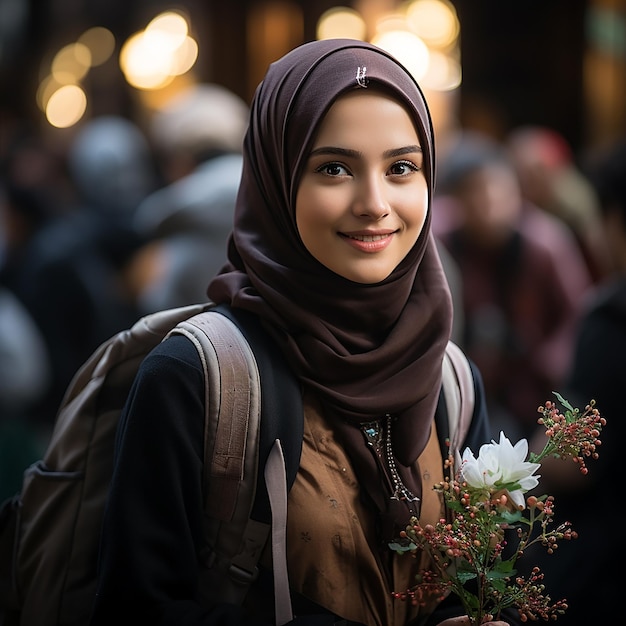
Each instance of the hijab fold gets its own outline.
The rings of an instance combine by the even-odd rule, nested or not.
[[[424,170],[432,199],[434,180],[434,152],[432,124],[423,93],[406,69],[384,51],[361,40],[337,39],[311,42],[298,47],[271,65],[252,102],[249,127],[244,142],[244,165],[226,266],[211,282],[207,292],[212,301],[246,309],[258,315],[277,342],[304,385],[319,397],[324,408],[338,423],[344,442],[358,464],[375,472],[358,425],[390,414],[394,417],[392,445],[401,476],[409,489],[420,491],[419,478],[409,469],[427,444],[440,389],[442,360],[451,329],[452,312],[451,297],[431,231],[431,207],[416,245],[386,280],[375,284],[358,284],[333,273],[311,256],[302,243],[296,227],[295,200],[302,171],[321,121],[336,98],[350,90],[382,87],[403,105],[415,123],[424,154]]]

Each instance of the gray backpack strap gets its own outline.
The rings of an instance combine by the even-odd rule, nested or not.
[[[475,402],[474,381],[468,359],[461,349],[453,342],[449,340],[443,360],[442,383],[448,416],[450,439],[450,452],[454,453],[459,449],[466,437],[472,420]]]
[[[277,626],[293,620],[286,561],[285,553],[287,480],[283,456],[279,441],[274,447],[267,462],[265,476],[272,509],[272,526],[250,519],[255,493],[259,459],[261,397],[260,378],[256,359],[248,342],[238,327],[224,315],[209,311],[195,316],[179,324],[173,332],[187,336],[197,348],[205,371],[206,391],[205,457],[204,461],[207,522],[206,526],[207,542],[211,549],[209,568],[215,577],[211,584],[222,601],[241,604],[251,584],[258,575],[257,565],[271,529]]]
[[[286,538],[287,506],[287,483],[284,458],[280,440],[276,439],[266,463],[265,470],[265,477],[272,513],[272,559],[274,575],[276,625],[281,626],[293,620],[293,616],[289,586],[287,567]]]
[[[260,408],[260,378],[255,358],[246,340],[239,329],[226,317],[215,313],[208,312],[193,317],[179,324],[175,332],[184,334],[196,345],[205,370],[206,389],[205,396],[207,415],[205,434],[205,484],[210,494],[208,513],[220,520],[231,520],[234,516],[241,489],[245,489],[244,478],[247,469],[256,476],[256,453],[250,460],[246,454],[246,449],[257,451]]]

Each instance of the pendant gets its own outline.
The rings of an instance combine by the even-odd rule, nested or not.
[[[383,431],[380,421],[374,421],[365,423],[360,426],[365,437],[367,445],[371,447],[379,457],[383,452],[383,442],[384,444]]]

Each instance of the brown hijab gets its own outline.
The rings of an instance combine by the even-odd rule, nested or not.
[[[226,267],[209,285],[208,296],[216,303],[224,302],[256,313],[277,341],[306,388],[311,389],[336,423],[358,468],[372,476],[376,470],[359,428],[353,427],[389,414],[393,415],[392,446],[403,482],[415,493],[421,493],[420,478],[409,468],[426,446],[440,389],[442,357],[451,331],[452,307],[449,291],[432,235],[430,207],[421,235],[411,251],[386,280],[375,284],[356,284],[332,272],[310,255],[299,238],[295,216],[295,201],[298,185],[316,132],[326,112],[339,95],[347,91],[377,85],[391,93],[411,114],[423,145],[425,171],[432,199],[434,176],[434,149],[431,119],[422,92],[407,70],[385,51],[359,40],[338,39],[310,42],[295,49],[271,65],[253,99],[249,126],[244,143],[244,166]]]

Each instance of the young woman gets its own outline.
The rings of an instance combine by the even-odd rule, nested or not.
[[[440,401],[442,361],[453,323],[450,295],[431,232],[431,202],[434,178],[433,132],[426,102],[416,82],[396,60],[372,45],[354,40],[329,40],[304,44],[273,64],[256,92],[244,146],[244,167],[226,266],[207,288],[211,300],[254,315],[301,383],[304,412],[304,434],[298,474],[288,496],[287,561],[296,625],[345,624],[384,626],[465,624],[461,609],[450,600],[420,608],[393,598],[391,593],[414,585],[415,560],[393,554],[388,546],[413,515],[434,522],[442,516],[441,503],[431,486],[443,478],[442,435],[435,426],[435,412],[444,410]],[[125,410],[119,435],[115,473],[103,532],[99,589],[92,624],[198,624],[271,625],[274,599],[265,586],[272,559],[264,554],[262,572],[242,607],[226,604],[201,585],[203,525],[202,465],[204,405],[202,370],[195,350],[184,336],[165,340],[143,363]],[[473,423],[465,443],[475,449],[489,439],[479,374],[475,371],[476,405]],[[384,452],[374,455],[366,435],[379,435]]]

